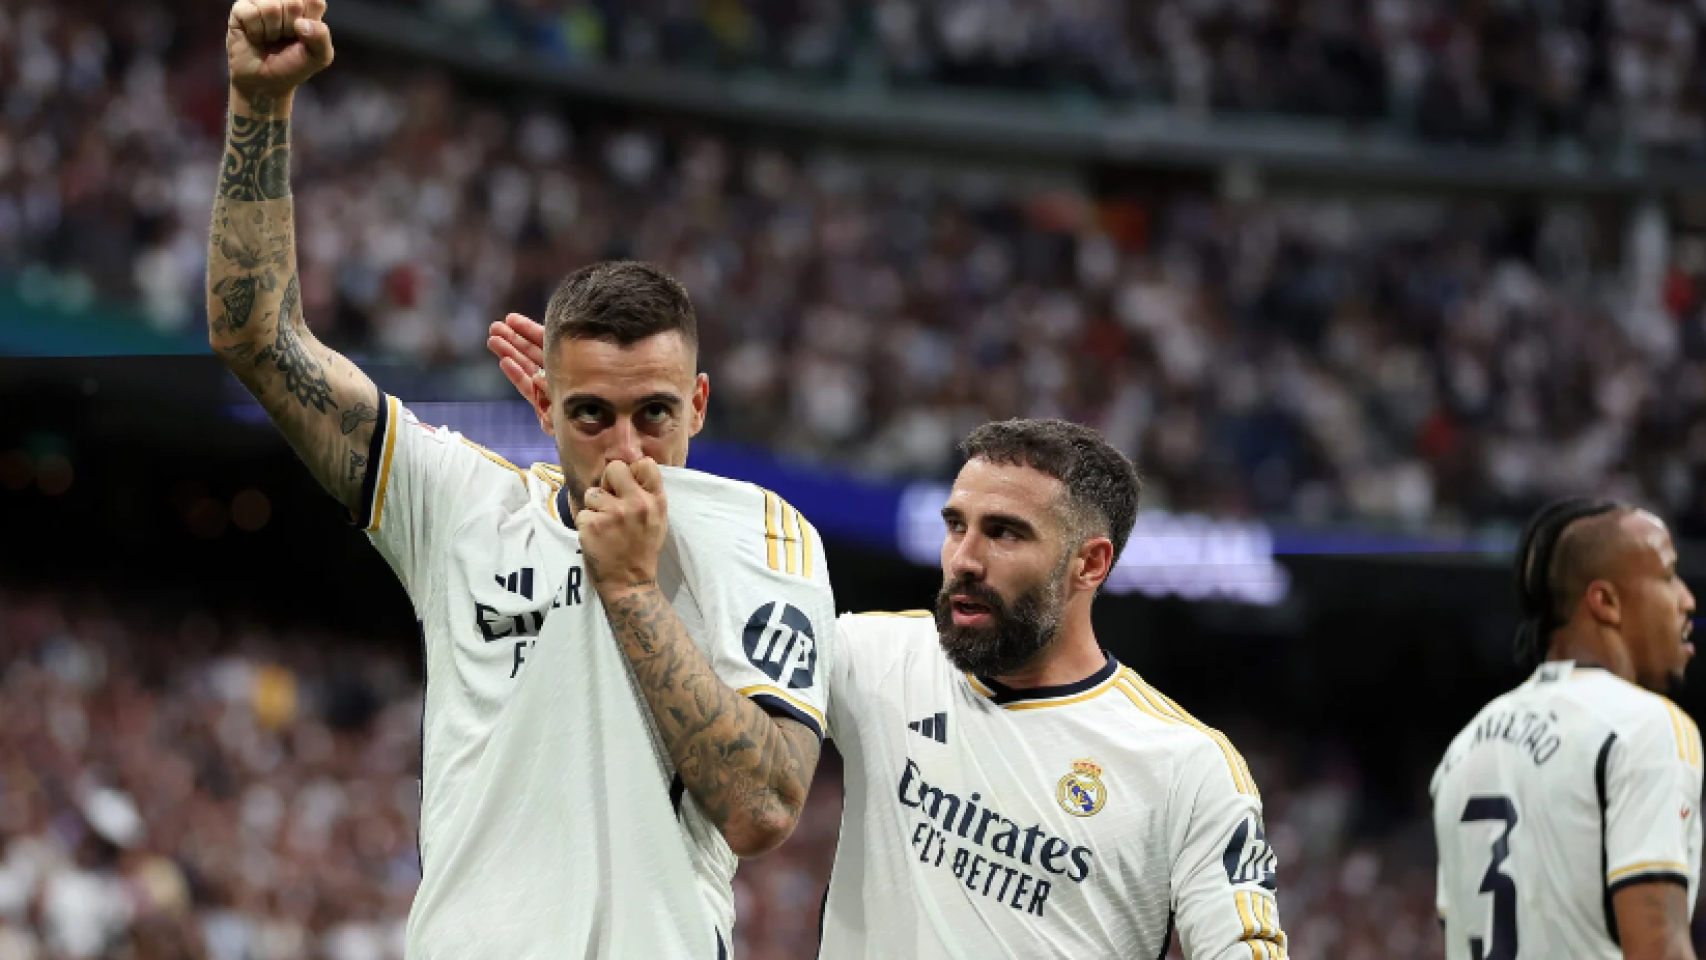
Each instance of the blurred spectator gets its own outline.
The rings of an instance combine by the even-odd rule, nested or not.
[[[1305,520],[1457,525],[1518,517],[1539,499],[1588,487],[1651,502],[1691,536],[1706,530],[1706,218],[1679,209],[1676,229],[1656,210],[1629,229],[1621,213],[1565,202],[1517,205],[1459,200],[1215,199],[1172,191],[1144,202],[970,182],[940,169],[894,170],[654,125],[569,124],[556,108],[469,94],[441,76],[397,78],[350,58],[299,94],[295,135],[303,301],[310,323],[325,341],[356,356],[430,364],[462,392],[502,397],[508,390],[484,351],[484,326],[511,308],[538,313],[561,274],[591,260],[627,255],[661,262],[688,285],[704,321],[702,360],[718,386],[710,434],[880,474],[940,476],[952,469],[953,441],[981,420],[1019,415],[1073,417],[1098,426],[1144,466],[1157,505]],[[138,302],[161,328],[198,330],[205,233],[222,123],[222,54],[217,27],[189,28],[158,6],[116,23],[79,4],[37,2],[0,9],[0,278]],[[1037,15],[1095,17],[1100,5],[1016,4]],[[1303,5],[1328,27],[1362,37],[1328,5]],[[1411,29],[1420,13],[1401,4],[1367,8]],[[1675,10],[1634,4],[1604,15],[1619,23]],[[830,16],[841,7],[776,3],[754,25],[794,9]],[[669,11],[747,10],[736,0],[724,6],[654,5]]]
[[[1206,0],[892,0],[722,0],[688,3],[637,0],[382,0],[505,36],[528,48],[567,60],[665,64],[678,69],[763,69],[823,80],[953,85],[1167,103],[1194,112],[1307,116],[1362,124],[1377,123],[1432,140],[1617,150],[1634,144],[1698,155],[1706,145],[1706,64],[1700,48],[1706,9],[1684,0],[1526,0],[1480,5],[1397,0],[1291,3]]]

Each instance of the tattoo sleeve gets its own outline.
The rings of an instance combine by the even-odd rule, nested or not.
[[[647,701],[662,738],[688,791],[739,854],[750,856],[767,851],[787,837],[803,806],[821,750],[816,735],[800,722],[773,717],[719,680],[660,589],[653,583],[635,585],[605,602],[607,613]]]
[[[308,328],[302,308],[302,286],[294,244],[295,223],[290,181],[290,105],[287,98],[243,102],[234,95],[212,218],[209,243],[207,291],[210,342],[215,352],[253,394],[325,488],[352,510],[357,509],[381,397],[372,381],[345,358],[323,346]]]

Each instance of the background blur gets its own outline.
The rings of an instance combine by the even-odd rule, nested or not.
[[[715,402],[693,465],[776,488],[823,530],[843,610],[924,607],[938,584],[935,516],[960,434],[990,417],[1064,415],[1099,427],[1150,479],[1145,520],[1098,614],[1098,633],[1115,654],[1240,745],[1262,786],[1296,958],[1438,957],[1425,784],[1446,741],[1486,699],[1515,683],[1507,554],[1525,512],[1554,495],[1590,490],[1640,501],[1674,520],[1691,580],[1706,571],[1706,283],[1706,2],[1694,0],[331,0],[339,60],[297,98],[295,172],[304,304],[312,328],[421,413],[521,462],[555,457],[484,351],[485,325],[511,308],[538,316],[557,277],[586,261],[623,256],[663,262],[695,297]],[[380,959],[397,957],[414,882],[419,665],[409,605],[389,571],[205,350],[202,252],[223,129],[225,3],[5,0],[0,28],[0,958]],[[810,958],[839,812],[839,764],[827,759],[795,839],[739,873],[738,957]]]

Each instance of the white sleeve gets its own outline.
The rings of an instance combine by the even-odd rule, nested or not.
[[[385,395],[371,444],[361,509],[355,520],[395,571],[413,601],[420,607],[431,588],[430,568],[435,552],[462,521],[462,511],[472,503],[468,492],[491,480],[491,470],[516,471],[512,466],[446,428],[429,426],[422,423],[394,397]]]
[[[1605,846],[1608,895],[1625,886],[1648,881],[1674,881],[1686,887],[1693,872],[1690,851],[1698,823],[1701,792],[1701,743],[1697,727],[1678,707],[1661,700],[1652,710],[1643,711],[1640,721],[1620,726],[1601,763],[1604,771],[1596,771],[1605,805]]]
[[[1436,851],[1436,915],[1443,929],[1450,915],[1449,889],[1446,880],[1447,874],[1445,863],[1447,837],[1439,822],[1439,797],[1454,741],[1432,775],[1429,788],[1430,804],[1430,824],[1435,839]]]
[[[689,581],[708,635],[702,643],[720,680],[773,715],[789,717],[809,727],[820,739],[824,736],[829,667],[835,627],[834,602],[820,539],[805,518],[774,494],[751,485],[722,481],[714,503],[695,502],[678,544]],[[682,494],[694,497],[707,487],[697,484],[683,487]],[[670,493],[671,528],[676,525],[677,497]]]
[[[1287,938],[1281,927],[1276,900],[1278,863],[1265,835],[1260,798],[1247,766],[1224,736],[1210,730],[1211,740],[1193,753],[1181,774],[1172,803],[1174,854],[1171,879],[1174,919],[1188,960],[1279,960],[1287,955]]]

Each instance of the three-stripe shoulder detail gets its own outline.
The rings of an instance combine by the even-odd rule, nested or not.
[[[1149,685],[1134,671],[1123,667],[1115,683],[1139,711],[1165,724],[1185,726],[1204,734],[1220,749],[1227,763],[1232,780],[1239,793],[1260,797],[1259,790],[1245,760],[1223,733],[1200,722],[1168,697]]]
[[[1702,767],[1702,747],[1699,729],[1694,720],[1667,698],[1660,698],[1667,713],[1674,733],[1678,758],[1697,769]]]
[[[764,500],[765,557],[768,569],[810,579],[814,575],[815,533],[810,523],[801,514],[778,495],[760,487]]]

